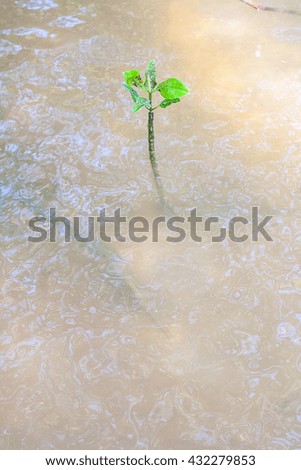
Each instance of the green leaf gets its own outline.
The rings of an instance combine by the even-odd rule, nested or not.
[[[135,89],[130,86],[123,84],[123,87],[129,91],[134,102],[134,104],[132,108],[132,112],[134,113],[141,109],[143,107],[145,107],[150,110],[151,108],[151,104],[149,100],[145,98],[139,96],[139,95]]]
[[[179,80],[175,78],[171,78],[161,83],[157,86],[157,89],[161,94],[164,98],[172,100],[186,95],[189,94],[189,89]]]
[[[149,101],[145,98],[139,97],[138,98],[136,102],[133,106],[132,109],[132,113],[136,113],[138,111],[143,107],[145,107],[150,110],[151,109],[151,105]]]
[[[129,91],[134,102],[136,103],[139,98],[140,98],[139,95],[135,89],[134,89],[130,86],[126,84],[123,84],[123,87]]]
[[[148,65],[145,72],[145,79],[146,77],[145,83],[145,87],[149,93],[152,93],[156,87],[157,84],[156,79],[156,72],[155,61],[153,60],[151,60]]]
[[[176,99],[166,99],[161,102],[159,106],[162,108],[165,108],[169,106],[174,103],[180,102],[180,99],[178,98],[174,98]]]
[[[142,88],[143,84],[143,81],[138,70],[132,70],[128,71],[123,73],[123,74],[125,81],[125,83],[129,86],[136,86],[140,88]]]

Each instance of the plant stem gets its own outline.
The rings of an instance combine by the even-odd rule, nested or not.
[[[149,151],[149,155],[154,175],[156,179],[161,177],[160,176],[157,164],[155,155],[154,140],[154,113],[151,111],[149,111],[148,116],[148,131]]]
[[[165,202],[164,193],[159,172],[155,154],[154,135],[154,117],[153,108],[150,108],[148,115],[148,136],[149,152],[149,156],[151,163],[153,172],[158,193],[160,201],[163,207],[165,206]],[[149,93],[149,100],[152,107],[152,95],[153,94]]]

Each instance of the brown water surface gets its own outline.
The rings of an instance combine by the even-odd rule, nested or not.
[[[301,84],[301,16],[255,11],[237,0],[144,1],[2,0],[0,9],[1,99],[1,220],[0,445],[2,449],[103,449],[218,448],[301,449]],[[156,112],[156,146],[161,175],[169,203],[180,216],[196,207],[200,216],[219,216],[224,224],[234,216],[250,217],[252,206],[259,206],[261,216],[274,215],[269,226],[273,241],[212,243],[207,236],[201,244],[188,239],[179,244],[157,243],[88,243],[29,243],[28,219],[55,207],[60,215],[96,215],[103,206],[111,213],[119,206],[124,213],[149,216],[160,213],[147,153],[146,111],[130,114],[130,98],[121,87],[123,70],[143,68],[151,58],[156,59],[160,80],[176,75],[189,85],[192,93],[179,104]],[[269,5],[301,9],[300,0],[267,1]]]

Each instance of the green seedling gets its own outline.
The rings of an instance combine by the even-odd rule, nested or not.
[[[155,61],[151,60],[148,65],[145,72],[144,80],[138,70],[131,70],[124,73],[124,88],[129,91],[133,102],[132,113],[135,113],[141,109],[146,108],[148,112],[148,140],[149,156],[160,200],[163,207],[165,207],[165,203],[164,194],[155,154],[154,133],[154,111],[159,108],[166,108],[171,105],[179,102],[182,97],[189,94],[188,88],[179,80],[175,78],[170,78],[157,84],[157,80]],[[156,91],[164,98],[159,104],[154,106],[153,99]],[[141,96],[140,92],[145,92],[147,97]]]

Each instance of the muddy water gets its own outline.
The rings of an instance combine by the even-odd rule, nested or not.
[[[290,449],[301,447],[301,213],[300,16],[257,12],[237,0],[145,1],[124,1],[2,0],[0,48],[1,56],[1,372],[0,397],[1,449],[99,449],[221,448]],[[261,216],[274,215],[269,229],[274,241],[234,243],[227,238],[223,243],[211,243],[207,235],[201,244],[187,239],[179,244],[157,243],[127,244],[79,243],[28,243],[28,219],[55,207],[60,215],[97,215],[99,208],[122,209],[123,213],[149,216],[160,213],[147,157],[145,112],[131,117],[129,98],[121,87],[121,72],[132,67],[143,68],[151,57],[157,60],[160,79],[178,75],[193,90],[183,103],[156,113],[156,142],[161,173],[169,203],[177,214],[184,215],[193,207],[203,216],[218,216],[226,224],[232,216],[250,216],[252,206],[259,206]],[[269,5],[301,9],[300,1],[269,1]]]

